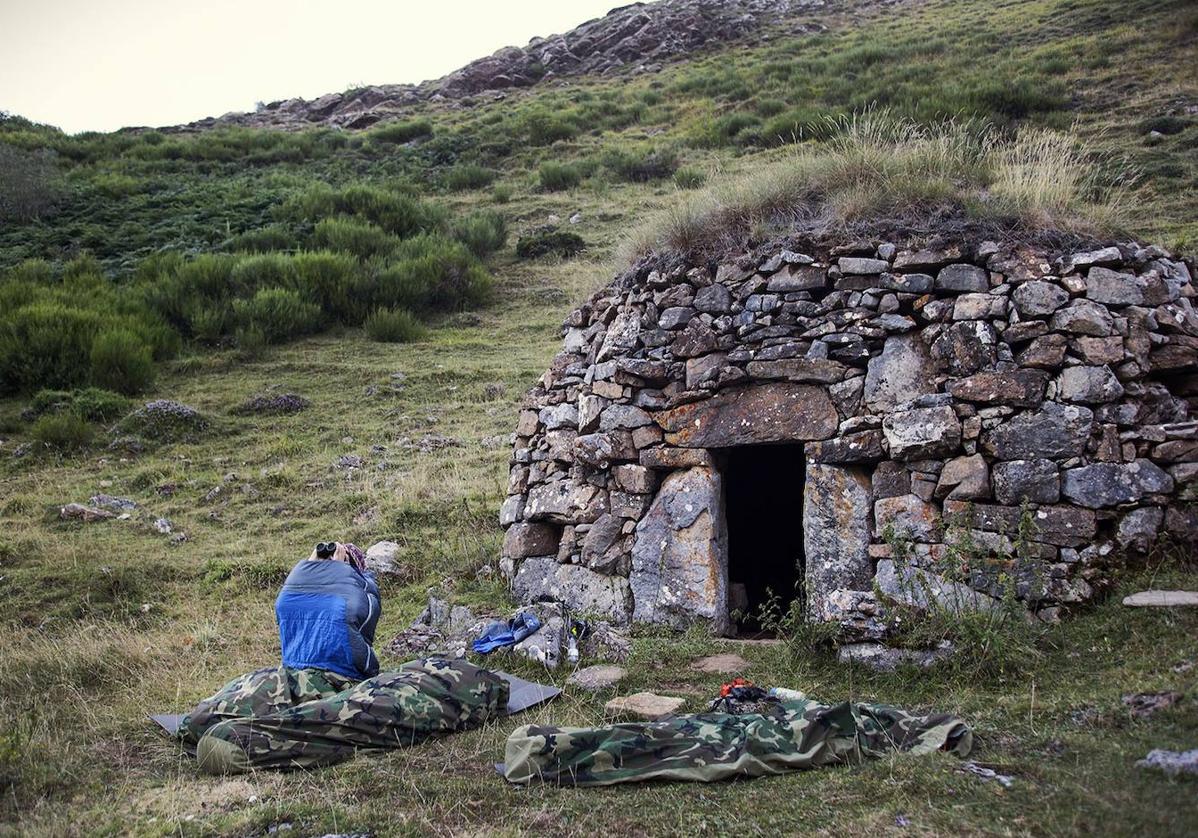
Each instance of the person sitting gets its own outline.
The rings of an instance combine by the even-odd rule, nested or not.
[[[177,735],[184,745],[195,750],[201,769],[214,773],[238,773],[257,768],[300,768],[331,764],[352,757],[358,750],[391,748],[415,744],[431,736],[475,727],[506,710],[509,686],[501,678],[462,660],[427,659],[406,664],[396,671],[380,673],[373,643],[381,609],[377,582],[365,566],[365,556],[354,544],[322,544],[291,570],[276,600],[275,608],[282,651],[282,665],[260,669],[232,680],[182,718]]]

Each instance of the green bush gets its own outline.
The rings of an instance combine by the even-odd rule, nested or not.
[[[535,258],[554,253],[564,257],[571,257],[582,251],[585,247],[585,241],[577,234],[553,229],[541,229],[519,238],[516,247],[516,254],[523,258]]]
[[[683,189],[694,189],[702,187],[706,182],[707,176],[705,171],[697,167],[687,166],[678,169],[674,174],[673,180],[676,186]]]
[[[81,418],[90,422],[112,422],[125,414],[129,408],[129,400],[118,393],[94,387],[90,387],[75,392],[72,396],[70,410]]]
[[[431,136],[433,132],[432,124],[426,118],[409,121],[390,122],[378,125],[368,131],[367,135],[370,140],[377,143],[394,144],[404,144],[420,138]]]
[[[402,308],[376,310],[366,319],[364,325],[366,331],[372,340],[389,343],[406,343],[421,340],[426,336],[427,330],[414,314]]]
[[[484,188],[492,183],[496,176],[496,171],[474,164],[460,164],[450,169],[445,176],[446,187],[452,191],[461,191]]]
[[[354,184],[337,190],[324,184],[314,184],[303,191],[292,195],[276,213],[284,220],[312,223],[337,216],[352,216],[371,223],[392,234],[404,238],[438,229],[445,223],[446,211],[441,207],[419,199],[405,190],[387,189],[367,184]]]
[[[513,196],[513,190],[508,184],[495,184],[492,189],[492,199],[498,204],[506,204],[510,202]]]
[[[230,287],[225,291],[239,297],[249,297],[261,289],[290,287],[295,284],[296,276],[293,260],[285,254],[267,253],[247,255],[238,258],[230,273]]]
[[[81,450],[87,447],[94,437],[94,429],[88,422],[72,413],[64,412],[44,415],[35,422],[30,431],[32,438],[47,448],[65,452]]]
[[[508,235],[507,222],[499,212],[483,210],[460,219],[451,226],[451,236],[462,243],[479,259],[485,259],[503,247],[506,243]]]
[[[493,282],[477,259],[463,244],[438,236],[420,236],[402,242],[395,252],[393,261],[377,275],[376,303],[383,308],[399,307],[413,309],[455,310],[483,303],[489,296]]]
[[[236,252],[263,253],[288,250],[296,246],[296,237],[294,232],[280,225],[272,225],[255,230],[247,231],[231,238],[225,245],[225,249]]]
[[[659,149],[636,150],[612,149],[603,154],[602,164],[620,179],[631,182],[646,182],[670,177],[678,167],[677,154],[671,150]]]
[[[127,329],[115,329],[104,332],[97,336],[91,348],[91,380],[100,387],[128,395],[144,391],[152,385],[154,378],[154,366],[150,348],[136,335]]]
[[[0,392],[32,392],[47,386],[67,388],[86,384],[89,373],[88,361],[93,341],[105,323],[105,318],[99,312],[68,307],[57,301],[45,301],[34,303],[7,314],[0,323]]]
[[[366,271],[353,256],[341,253],[323,252],[298,253],[293,259],[297,288],[304,299],[314,304],[327,316],[346,324],[355,325],[361,323],[369,309],[369,299],[373,294],[373,284]]]
[[[243,330],[259,330],[267,343],[278,343],[316,331],[321,327],[321,311],[316,305],[304,301],[296,291],[282,288],[266,288],[258,290],[252,298],[234,300],[233,307],[236,320]]]
[[[362,260],[391,253],[398,241],[382,229],[370,223],[346,218],[327,218],[317,224],[313,236],[313,242],[317,248],[352,254]]]
[[[548,161],[541,164],[538,174],[540,186],[544,191],[559,191],[577,186],[582,181],[582,173],[576,165],[559,163],[552,161]]]

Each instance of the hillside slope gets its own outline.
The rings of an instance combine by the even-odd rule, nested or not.
[[[718,786],[651,785],[612,790],[511,789],[494,775],[508,723],[320,773],[208,779],[146,724],[146,712],[181,711],[231,677],[277,659],[273,596],[295,557],[317,540],[396,541],[398,573],[383,580],[382,644],[421,613],[430,588],[483,614],[511,607],[497,571],[509,450],[520,399],[560,348],[562,318],[611,276],[614,253],[642,219],[796,154],[795,138],[825,143],[827,118],[878,104],[925,125],[953,115],[988,120],[1001,131],[1057,129],[1087,140],[1095,173],[1140,172],[1139,191],[1124,197],[1132,236],[1192,251],[1198,228],[1198,19],[1189,0],[933,0],[874,7],[869,17],[801,12],[824,30],[746,38],[664,59],[659,70],[576,76],[490,94],[417,101],[367,129],[274,130],[228,125],[176,132],[132,131],[73,137],[17,119],[0,120],[0,147],[23,167],[35,160],[55,192],[56,208],[0,225],[0,292],[32,277],[81,311],[101,296],[120,303],[199,257],[270,267],[306,259],[320,223],[344,214],[368,240],[397,248],[353,208],[316,219],[298,210],[333,191],[381,199],[374,211],[423,202],[448,224],[482,213],[499,215],[512,233],[486,263],[495,294],[484,306],[428,313],[429,334],[410,344],[381,343],[333,318],[326,331],[247,351],[232,334],[210,343],[180,333],[177,355],[157,362],[157,383],[137,399],[175,398],[210,420],[202,433],[173,440],[132,440],[105,418],[89,422],[92,441],[81,450],[54,450],[33,437],[34,394],[0,395],[0,717],[0,835],[35,835],[488,834],[1073,834],[1189,834],[1198,822],[1198,800],[1188,785],[1133,768],[1148,749],[1194,747],[1198,613],[1122,608],[1119,597],[1143,587],[1195,589],[1193,557],[1166,555],[1120,579],[1110,601],[1045,633],[980,635],[990,653],[940,670],[875,674],[844,666],[802,634],[782,645],[738,645],[753,681],[796,687],[825,699],[872,699],[960,714],[978,727],[978,764],[1015,778],[1010,788],[977,778],[954,758],[902,759]],[[701,710],[725,677],[694,671],[693,659],[729,648],[701,636],[636,636],[624,693],[647,688],[686,696],[686,710]],[[588,725],[601,721],[606,697],[573,693],[520,721]],[[104,494],[136,502],[127,520],[61,521],[60,507]],[[515,247],[548,225],[584,240],[580,255],[530,257]],[[1132,714],[1122,694],[1179,691],[1185,700],[1146,719]],[[242,410],[254,397],[304,396],[308,409],[282,415]],[[566,673],[527,667],[524,676],[563,683]]]

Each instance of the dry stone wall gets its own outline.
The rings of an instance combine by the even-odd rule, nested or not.
[[[1125,243],[1057,253],[1037,244],[856,243],[840,247],[790,239],[718,264],[692,264],[660,256],[630,269],[572,313],[565,324],[563,349],[522,403],[501,523],[506,528],[502,566],[521,600],[553,599],[612,619],[680,626],[703,620],[719,633],[731,628],[721,461],[730,448],[768,443],[803,444],[802,513],[775,525],[805,528],[805,604],[811,619],[840,621],[852,635],[875,637],[885,633],[887,606],[897,600],[919,607],[934,599],[985,609],[1012,595],[1045,619],[1092,597],[1121,556],[1148,549],[1162,531],[1191,542],[1198,537],[1198,517],[1190,503],[1198,468],[1198,344],[1198,321],[1189,266],[1160,248]]]

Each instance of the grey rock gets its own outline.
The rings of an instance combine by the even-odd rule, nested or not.
[[[957,292],[986,292],[990,289],[988,271],[973,265],[965,264],[954,264],[947,266],[940,270],[936,277],[935,288],[939,290]]]
[[[1132,594],[1122,600],[1123,605],[1129,607],[1198,607],[1198,591],[1147,590]]]
[[[1032,503],[1056,503],[1060,496],[1060,479],[1058,467],[1053,461],[1045,459],[1029,459],[1000,462],[995,464],[992,470],[994,497],[1001,504],[1017,506],[1026,501]]]
[[[1058,270],[1062,275],[1072,273],[1077,270],[1095,265],[1119,265],[1122,260],[1122,255],[1118,248],[1111,246],[1092,251],[1076,253],[1058,260]]]
[[[1155,540],[1164,520],[1164,510],[1157,507],[1145,507],[1128,512],[1120,521],[1116,533],[1116,541],[1122,548],[1139,552],[1146,552]]]
[[[539,422],[544,425],[547,430],[556,430],[565,428],[577,429],[579,418],[577,409],[574,405],[567,403],[544,408],[539,411]]]
[[[366,564],[368,569],[378,574],[391,574],[398,573],[400,569],[397,563],[400,551],[400,544],[390,541],[380,541],[370,546],[366,552]]]
[[[547,524],[533,523],[518,523],[511,526],[506,530],[503,546],[503,556],[518,559],[527,557],[555,555],[558,551],[561,534],[558,528]]]
[[[954,320],[1000,319],[1005,316],[1008,302],[1006,297],[994,295],[987,293],[966,293],[956,298],[952,316]]]
[[[1093,427],[1093,414],[1091,410],[1080,406],[1048,402],[1038,411],[1023,413],[983,435],[983,446],[1000,460],[1061,459],[1080,456],[1084,452]]]
[[[696,294],[693,303],[694,308],[699,311],[717,315],[727,313],[731,307],[731,294],[725,286],[720,284],[713,284],[700,289]]]
[[[626,312],[617,315],[608,328],[605,338],[596,356],[596,362],[602,362],[620,356],[629,354],[638,346],[641,326],[641,318],[638,312]]]
[[[890,266],[888,262],[884,260],[858,257],[841,257],[838,261],[838,266],[842,274],[849,275],[877,275],[889,270]]]
[[[1136,767],[1160,771],[1170,776],[1189,775],[1198,775],[1198,749],[1183,752],[1179,752],[1163,749],[1152,749],[1145,758],[1136,762]]]
[[[665,480],[650,509],[636,526],[630,581],[634,602],[633,618],[637,621],[682,628],[697,622],[707,622],[717,635],[728,630],[726,533],[722,505],[722,484],[719,474],[711,468],[696,467],[670,474]]]
[[[712,674],[737,675],[744,673],[749,667],[749,662],[739,655],[731,653],[725,653],[704,657],[691,663],[691,670]]]
[[[584,566],[601,573],[612,573],[620,556],[616,548],[621,537],[624,519],[611,514],[605,514],[592,524],[583,540],[581,558]]]
[[[1103,337],[1111,335],[1114,329],[1114,318],[1104,306],[1088,300],[1075,300],[1067,306],[1056,311],[1052,316],[1050,323],[1052,330],[1076,334]]]
[[[771,294],[781,294],[802,291],[824,289],[827,284],[827,272],[824,268],[788,266],[769,278],[767,289]]]
[[[697,313],[695,309],[690,307],[670,307],[663,310],[659,316],[658,324],[662,329],[673,330],[684,328]]]
[[[981,372],[949,383],[948,388],[950,394],[956,398],[977,403],[1007,405],[1026,407],[1038,406],[1043,400],[1047,378],[1046,374],[1037,370],[1017,370],[1010,372]]]
[[[933,343],[931,349],[932,357],[943,365],[952,373],[959,376],[967,376],[993,366],[996,360],[996,348],[997,338],[993,326],[985,321],[958,321],[950,325]]]
[[[857,663],[879,672],[892,672],[902,666],[908,665],[923,669],[929,668],[935,664],[952,656],[956,649],[947,639],[933,649],[917,650],[888,647],[880,643],[863,642],[842,645],[838,650],[838,662],[842,664]]]
[[[1144,304],[1144,290],[1143,285],[1134,274],[1120,273],[1103,267],[1095,267],[1088,272],[1086,280],[1086,298],[1096,302],[1114,306],[1139,305]]]
[[[512,653],[543,665],[549,669],[556,669],[560,662],[564,633],[564,620],[559,616],[551,616],[543,622],[542,626],[531,635],[516,643],[512,648]]]
[[[935,392],[934,373],[935,367],[926,345],[918,334],[888,336],[883,346],[882,353],[870,359],[865,377],[863,399],[872,412],[883,413],[919,395]]]
[[[599,664],[586,667],[571,674],[567,680],[567,684],[589,692],[599,692],[614,687],[627,676],[627,670],[619,666]]]
[[[960,446],[962,439],[962,425],[951,407],[931,407],[893,413],[884,418],[883,429],[893,458],[901,460],[939,457],[954,454]]]
[[[560,565],[555,558],[530,558],[520,563],[512,582],[513,593],[521,601],[527,603],[548,600],[560,602],[574,612],[605,618],[619,624],[627,624],[632,616],[632,599],[628,579],[600,574],[578,565]]]
[[[1067,401],[1088,404],[1102,404],[1115,401],[1123,396],[1124,388],[1108,365],[1101,366],[1076,366],[1064,368],[1057,380],[1057,397]]]
[[[569,480],[558,480],[530,488],[524,514],[525,519],[532,522],[545,521],[561,524],[591,523],[599,518],[607,509],[606,493],[598,487]]]
[[[639,692],[631,695],[615,698],[605,703],[604,710],[606,715],[629,717],[651,721],[655,721],[674,715],[685,703],[684,698],[658,695],[650,692]]]
[[[1065,289],[1054,283],[1037,280],[1020,284],[1013,293],[1012,297],[1016,308],[1022,316],[1033,318],[1050,316],[1069,301],[1070,295]]]
[[[984,457],[980,453],[952,459],[946,462],[940,474],[935,493],[936,497],[942,499],[946,497],[961,500],[975,500],[989,498],[991,493],[989,468]]]
[[[617,430],[629,430],[652,424],[653,419],[645,410],[631,405],[619,404],[611,404],[603,410],[599,422],[599,427],[601,432]]]
[[[1128,464],[1097,463],[1064,471],[1062,478],[1062,493],[1065,498],[1084,507],[1096,509],[1137,502],[1146,495],[1173,492],[1174,480],[1165,472],[1149,460],[1140,459]]]
[[[723,391],[708,399],[657,413],[654,417],[666,432],[665,439],[669,445],[681,447],[719,448],[758,443],[827,439],[834,435],[839,423],[839,416],[824,387],[786,383],[770,383]]]
[[[879,560],[876,577],[876,585],[883,595],[898,602],[920,609],[936,608],[952,613],[963,613],[973,611],[989,611],[1001,606],[998,601],[966,585],[951,581],[917,567],[896,564],[892,559]]]
[[[869,475],[864,470],[808,462],[802,504],[806,559],[805,570],[807,605],[810,612],[818,614],[826,611],[825,600],[835,589],[848,588],[865,591],[870,587],[871,565],[868,553],[872,493]]]
[[[888,531],[899,537],[923,543],[937,543],[942,539],[943,532],[939,511],[935,505],[923,500],[915,494],[906,494],[876,500],[874,507],[874,516],[877,535],[883,537]]]

